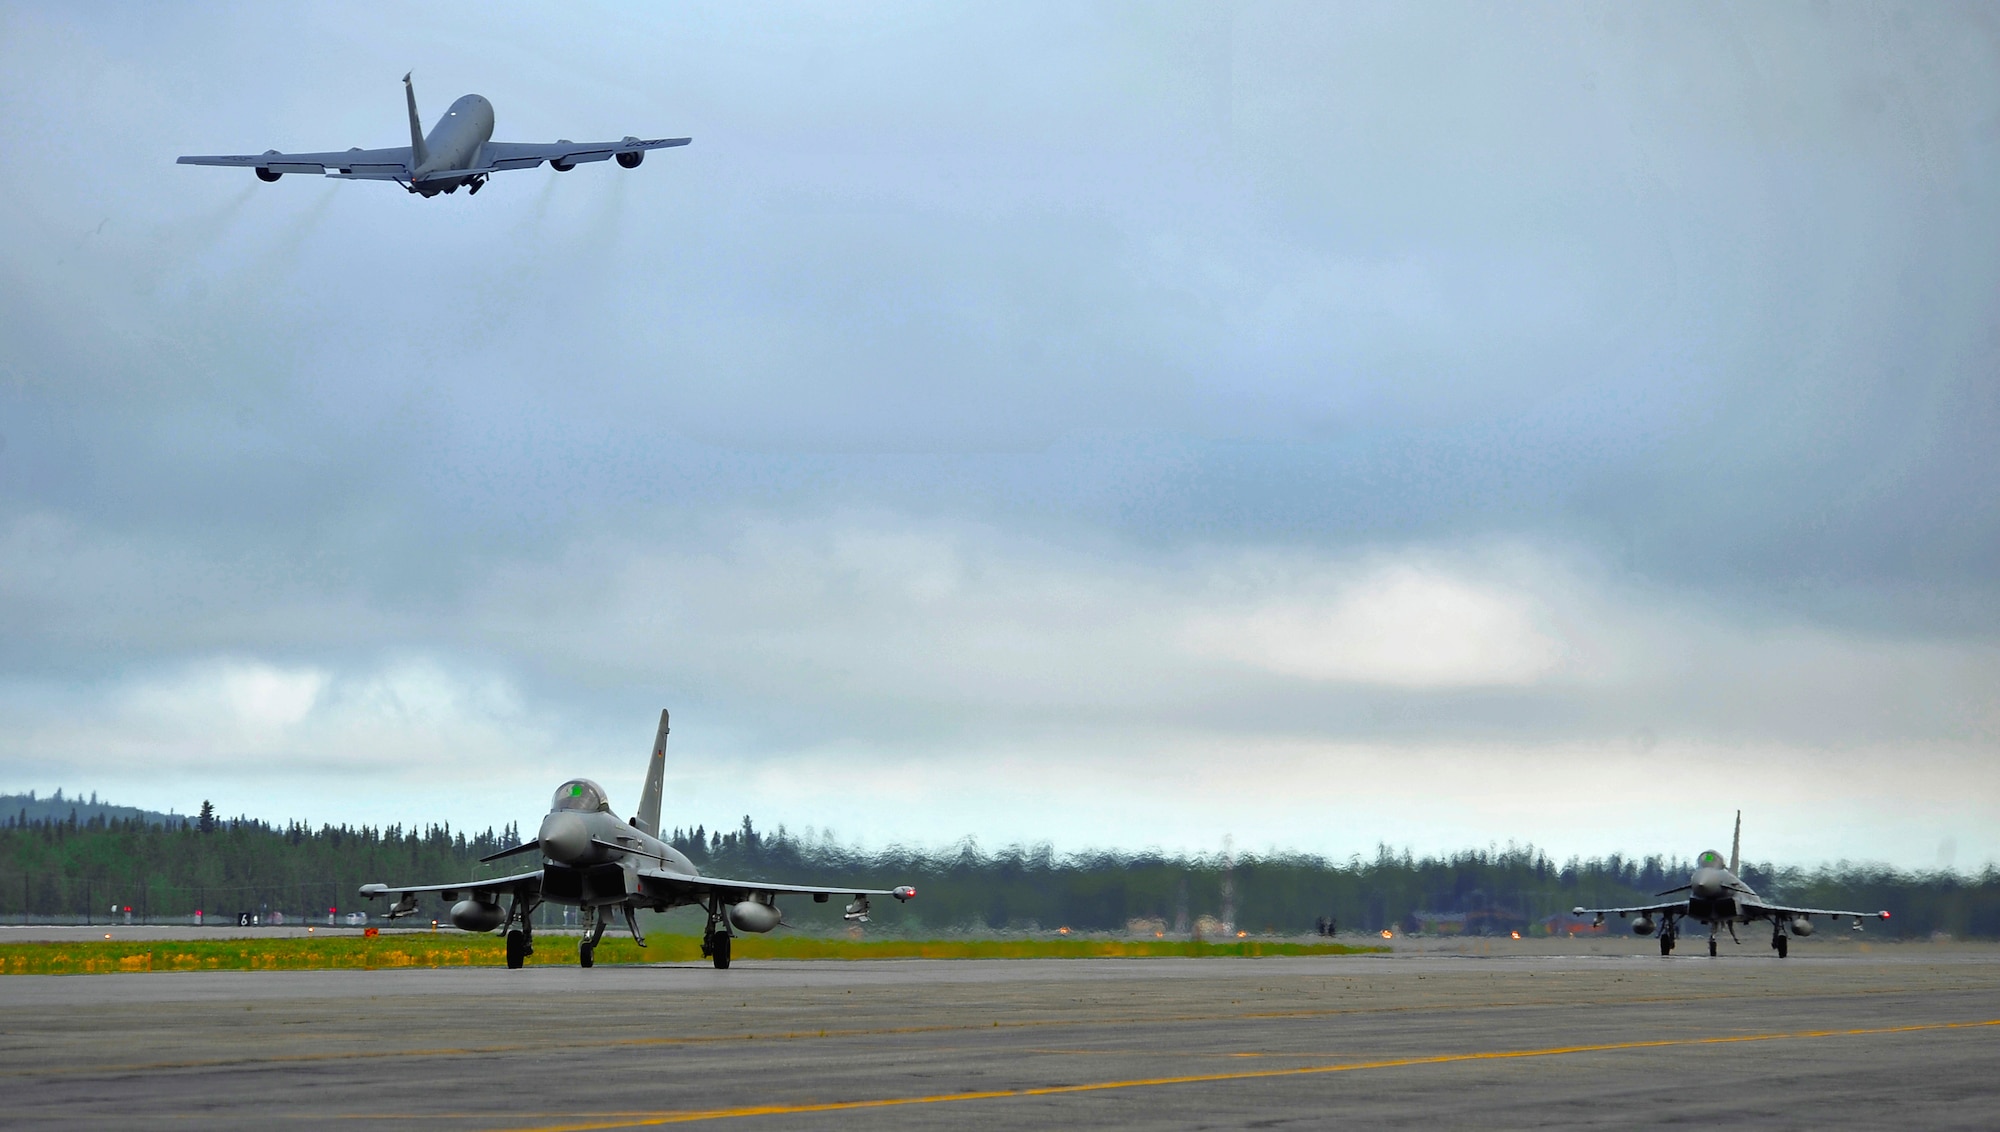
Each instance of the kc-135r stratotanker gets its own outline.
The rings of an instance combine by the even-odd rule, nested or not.
[[[1812,916],[1826,916],[1836,921],[1849,917],[1858,931],[1863,919],[1889,919],[1891,913],[1792,907],[1766,902],[1739,878],[1741,815],[1738,811],[1731,852],[1726,869],[1719,851],[1709,850],[1700,853],[1688,884],[1659,894],[1663,896],[1686,892],[1687,898],[1673,902],[1626,908],[1573,908],[1573,915],[1593,914],[1600,925],[1607,914],[1633,918],[1632,931],[1643,936],[1656,930],[1653,917],[1658,916],[1659,944],[1662,956],[1672,954],[1682,919],[1691,919],[1709,929],[1708,950],[1712,958],[1718,953],[1716,930],[1725,927],[1736,942],[1735,925],[1768,921],[1774,929],[1770,945],[1780,959],[1788,956],[1790,936],[1806,937],[1814,931]]]
[[[556,171],[568,171],[578,164],[614,159],[625,169],[637,168],[648,150],[688,145],[692,138],[642,139],[628,135],[618,142],[575,143],[565,139],[552,143],[516,143],[491,141],[495,122],[492,104],[479,94],[468,94],[454,102],[427,137],[422,129],[410,74],[404,76],[411,146],[309,153],[282,153],[274,149],[253,155],[181,156],[177,163],[252,168],[261,180],[275,182],[287,173],[320,174],[338,178],[393,181],[424,197],[453,193],[462,185],[475,195],[493,172],[535,168],[546,162]]]
[[[415,914],[419,893],[434,893],[456,902],[449,913],[452,924],[467,931],[504,931],[508,967],[518,969],[533,950],[532,914],[544,901],[580,908],[587,932],[579,948],[580,965],[592,967],[594,951],[615,911],[620,911],[636,942],[644,943],[635,912],[697,905],[708,913],[701,952],[719,969],[730,966],[732,929],[763,934],[781,925],[778,894],[800,894],[824,903],[835,892],[853,896],[844,913],[849,921],[867,921],[870,911],[869,896],[886,895],[905,902],[916,895],[908,885],[886,890],[734,880],[702,875],[688,858],[658,837],[669,715],[663,710],[637,814],[627,822],[614,816],[603,788],[586,779],[573,779],[559,787],[536,840],[484,857],[484,862],[538,850],[544,860],[540,869],[510,876],[437,885],[362,885],[360,892],[369,898],[395,893],[390,919]]]

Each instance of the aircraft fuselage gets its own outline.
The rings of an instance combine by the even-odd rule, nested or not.
[[[642,891],[638,871],[650,865],[696,877],[700,873],[691,861],[672,846],[617,817],[603,802],[594,784],[576,780],[559,788],[553,809],[543,819],[538,837],[543,863],[542,899],[558,903],[590,908],[623,903]]]
[[[495,122],[492,104],[478,94],[467,94],[453,103],[425,139],[426,158],[412,170],[415,190],[426,197],[453,192],[464,183],[477,179],[472,177],[423,180],[428,175],[435,172],[473,168],[480,164],[480,150],[492,138]]]
[[[1746,923],[1755,918],[1743,912],[1739,902],[1745,899],[1756,900],[1756,894],[1726,867],[1704,865],[1696,868],[1690,878],[1687,916],[1705,925],[1719,925],[1730,922]]]

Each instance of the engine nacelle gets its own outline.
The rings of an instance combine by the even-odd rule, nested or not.
[[[756,933],[768,933],[780,924],[781,911],[774,905],[751,900],[747,900],[731,905],[728,914],[729,922],[739,930]]]
[[[261,180],[267,183],[277,182],[284,174],[263,166],[259,166],[255,168],[255,175]]]
[[[572,161],[566,161],[553,158],[550,162],[551,168],[559,172],[566,172],[572,170],[576,164]],[[557,145],[572,145],[569,139],[559,139]]]
[[[645,151],[628,151],[615,154],[615,159],[620,166],[629,169],[638,167],[642,162],[645,156]]]
[[[498,927],[504,919],[502,909],[497,905],[469,899],[457,902],[450,910],[449,917],[455,927],[470,932],[486,932]]]
[[[1632,922],[1632,929],[1635,934],[1641,936],[1648,936],[1652,934],[1656,925],[1650,916],[1640,915]]]
[[[1814,926],[1808,917],[1802,916],[1797,916],[1790,921],[1789,928],[1793,935],[1802,937],[1811,935],[1814,930]]]

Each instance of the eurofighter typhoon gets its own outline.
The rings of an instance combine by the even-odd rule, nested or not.
[[[1593,914],[1600,925],[1607,914],[1633,918],[1632,931],[1644,937],[1657,929],[1661,956],[1671,955],[1679,935],[1681,920],[1692,920],[1708,929],[1708,953],[1713,958],[1718,952],[1717,930],[1725,928],[1737,943],[1736,926],[1768,921],[1772,928],[1770,947],[1780,959],[1788,957],[1790,937],[1807,937],[1814,931],[1813,916],[1825,916],[1836,922],[1851,917],[1853,930],[1859,930],[1864,919],[1888,920],[1891,913],[1794,907],[1767,902],[1739,878],[1741,815],[1739,810],[1727,865],[1718,851],[1708,849],[1699,855],[1688,884],[1657,894],[1661,896],[1688,893],[1685,899],[1644,906],[1617,908],[1573,908],[1573,915]]]
[[[488,861],[538,851],[543,861],[537,870],[496,878],[430,885],[364,884],[359,891],[368,899],[393,894],[390,919],[415,914],[420,893],[434,893],[456,902],[448,913],[453,926],[472,932],[504,931],[508,968],[520,968],[533,951],[532,914],[544,902],[578,907],[586,932],[579,949],[580,966],[592,967],[594,951],[614,915],[621,914],[636,942],[645,945],[635,912],[696,906],[708,914],[701,951],[719,970],[730,966],[732,931],[767,933],[782,924],[777,896],[794,893],[824,903],[835,891],[852,897],[844,918],[864,922],[870,917],[870,896],[885,895],[903,903],[916,895],[912,885],[880,890],[834,886],[791,885],[703,876],[688,858],[658,837],[669,715],[663,710],[637,814],[626,821],[615,817],[603,788],[587,779],[573,779],[559,786],[536,839],[481,859]]]
[[[627,135],[621,141],[576,143],[565,139],[546,144],[491,141],[495,120],[493,105],[483,96],[469,93],[453,103],[428,136],[423,133],[410,74],[404,76],[411,143],[408,147],[286,154],[273,149],[254,155],[180,156],[180,164],[252,168],[261,180],[274,183],[287,173],[320,174],[335,178],[392,181],[425,198],[467,187],[469,195],[476,194],[494,172],[536,168],[545,162],[560,173],[580,164],[614,159],[627,170],[639,166],[648,150],[689,145],[691,138],[643,139]]]

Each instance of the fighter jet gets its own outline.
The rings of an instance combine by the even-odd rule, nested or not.
[[[546,162],[557,172],[567,171],[579,164],[614,159],[625,169],[637,168],[648,150],[688,145],[692,138],[640,139],[629,135],[617,142],[576,143],[565,139],[550,144],[491,142],[495,119],[492,104],[479,94],[468,94],[455,101],[428,136],[423,133],[410,74],[404,76],[411,142],[408,147],[287,154],[272,149],[256,155],[179,156],[178,164],[251,167],[262,181],[275,182],[287,173],[322,174],[336,178],[393,181],[424,197],[453,193],[462,185],[475,195],[493,172],[535,168]]]
[[[1867,912],[1790,907],[1766,902],[1739,878],[1741,814],[1738,810],[1730,857],[1726,868],[1719,852],[1712,850],[1701,852],[1688,884],[1657,894],[1663,897],[1686,891],[1688,898],[1674,902],[1627,908],[1573,908],[1573,915],[1594,914],[1599,925],[1609,913],[1623,918],[1635,916],[1631,929],[1640,936],[1651,934],[1656,926],[1653,917],[1659,916],[1659,949],[1663,956],[1672,954],[1684,918],[1709,928],[1708,951],[1711,958],[1718,954],[1717,930],[1724,927],[1738,944],[1735,925],[1769,921],[1773,931],[1770,945],[1780,959],[1788,957],[1790,936],[1806,937],[1814,932],[1813,916],[1853,919],[1853,930],[1860,930],[1862,919],[1890,919],[1889,911]]]
[[[686,857],[658,837],[669,717],[663,709],[637,814],[626,821],[615,817],[603,788],[587,779],[573,779],[560,785],[535,840],[482,858],[486,862],[535,851],[542,857],[541,868],[509,876],[432,885],[365,884],[359,890],[365,898],[395,894],[387,915],[393,919],[415,914],[420,893],[435,893],[455,902],[448,916],[455,927],[472,932],[503,931],[509,968],[520,968],[533,951],[532,914],[544,901],[578,907],[587,932],[579,947],[580,966],[592,967],[594,952],[614,914],[620,913],[637,943],[645,945],[635,912],[697,905],[708,913],[701,951],[720,970],[730,966],[732,929],[763,934],[781,925],[782,914],[775,900],[781,894],[807,895],[822,904],[836,891],[853,896],[844,913],[848,921],[867,922],[871,896],[886,895],[904,903],[916,895],[912,885],[885,890],[747,881],[704,876]]]

